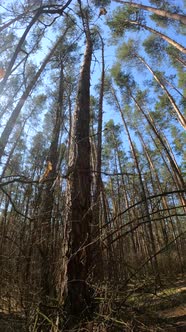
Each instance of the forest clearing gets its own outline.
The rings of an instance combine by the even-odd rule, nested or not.
[[[0,0],[0,208],[0,332],[169,332],[186,331],[186,182],[186,23],[185,0],[100,0]]]

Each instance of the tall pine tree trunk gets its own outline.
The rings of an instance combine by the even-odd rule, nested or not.
[[[90,116],[90,72],[92,52],[92,42],[89,29],[87,12],[83,12],[83,20],[86,37],[86,46],[83,63],[81,69],[78,87],[76,106],[73,118],[73,122],[71,143],[69,163],[68,188],[67,198],[68,204],[68,217],[67,219],[69,231],[69,247],[67,271],[67,292],[68,296],[65,302],[65,308],[72,317],[71,322],[81,319],[81,314],[86,314],[91,303],[91,296],[89,287],[87,283],[91,262],[90,253],[90,228],[92,220],[91,209],[91,181],[90,158],[90,143],[89,138]]]

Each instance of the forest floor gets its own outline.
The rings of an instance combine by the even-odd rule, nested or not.
[[[100,308],[99,313],[95,314],[95,319],[87,324],[86,328],[80,328],[75,331],[108,332],[182,332],[186,331],[186,281],[183,276],[178,276],[175,280],[165,278],[163,281],[163,286],[158,289],[154,289],[154,287],[149,281],[134,283],[129,284],[127,289],[118,291],[116,286],[116,290],[114,293],[107,285],[102,293],[102,297],[97,298]],[[24,328],[25,322],[23,316],[19,315],[15,312],[11,314],[7,312],[0,312],[0,332],[27,332]]]
[[[168,279],[163,279],[163,286],[158,289],[154,289],[153,285],[148,287],[148,282],[146,287],[142,287],[142,290],[137,289],[134,293],[130,295],[125,303],[126,307],[130,307],[134,314],[133,319],[131,323],[131,331],[139,332],[143,331],[154,332],[186,332],[186,279],[182,276],[178,276],[176,280]],[[129,332],[130,328],[125,330]]]

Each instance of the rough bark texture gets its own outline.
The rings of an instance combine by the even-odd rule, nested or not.
[[[85,313],[89,307],[91,302],[91,297],[90,290],[86,281],[89,273],[89,269],[91,261],[90,256],[90,246],[86,246],[90,243],[90,227],[92,219],[91,212],[91,185],[90,162],[90,151],[89,132],[90,112],[89,108],[90,94],[90,71],[92,51],[92,42],[88,28],[86,31],[86,48],[84,56],[84,61],[81,69],[76,104],[76,108],[74,113],[69,168],[70,172],[68,183],[68,206],[69,210],[68,217],[68,223],[70,228],[69,249],[70,254],[68,258],[67,276],[68,278],[68,296],[66,302],[66,308],[67,312],[79,319],[82,313]]]

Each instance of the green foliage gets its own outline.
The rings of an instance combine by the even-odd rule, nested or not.
[[[165,48],[167,44],[161,37],[151,34],[148,38],[144,40],[143,45],[145,50],[150,56],[158,61],[162,61],[163,58],[164,60],[165,52]]]
[[[183,88],[186,89],[186,83],[185,85],[186,79],[186,71],[181,70],[181,69],[182,68],[178,69],[178,79],[179,81],[178,86],[179,88]]]
[[[130,23],[130,21],[137,21],[142,22],[143,18],[141,12],[138,8],[134,8],[129,6],[124,6],[116,9],[112,17],[113,18],[108,19],[107,23],[110,28],[112,32],[113,37],[119,37],[123,36],[128,29],[129,29],[134,32],[139,31],[140,28],[139,25],[135,25]]]
[[[135,58],[137,51],[139,51],[139,47],[137,42],[132,39],[129,39],[127,43],[124,43],[118,48],[117,53],[118,58],[122,60],[129,61],[130,61],[134,58]]]
[[[103,165],[108,171],[109,169],[109,165],[114,168],[116,165],[113,164],[115,164],[116,150],[119,157],[120,155],[121,161],[125,159],[125,154],[122,147],[122,142],[121,138],[122,126],[119,124],[115,124],[114,120],[112,119],[105,123],[104,128],[104,142],[102,155],[103,159]]]
[[[168,128],[170,122],[172,117],[170,113],[174,111],[173,110],[170,104],[170,102],[166,94],[164,94],[158,96],[157,101],[155,104],[155,106],[154,111],[151,111],[151,113],[156,124],[157,124],[165,129],[166,128]]]
[[[98,117],[97,117],[99,106],[99,100],[94,97],[96,96],[91,95],[90,98],[90,118],[94,127],[94,125],[98,123],[97,122]]]
[[[180,103],[180,108],[184,111],[182,111],[185,117],[186,115],[186,87],[184,90],[184,97],[181,98]]]
[[[104,137],[105,137],[107,144],[109,147],[114,149],[116,146],[116,145],[118,146],[122,144],[121,137],[120,139],[121,132],[121,128],[122,128],[120,124],[115,124],[113,119],[110,119],[109,121],[105,123]]]
[[[101,42],[99,34],[99,29],[98,31],[97,27],[93,27],[91,30],[91,37],[93,45],[93,47],[94,51],[100,49],[101,49]]]
[[[131,74],[127,74],[122,71],[121,66],[119,63],[116,63],[111,69],[111,77],[112,75],[114,79],[119,88],[125,88],[130,87],[131,89],[134,83],[133,80],[130,75]]]
[[[136,99],[142,107],[143,106],[146,104],[148,104],[149,100],[148,102],[148,90],[137,90],[136,95]]]
[[[44,136],[43,132],[38,132],[33,138],[32,146],[29,151],[30,157],[31,168],[35,168],[39,173],[42,171],[43,165],[47,158],[48,148],[48,146],[45,135]]]
[[[181,156],[180,157],[184,154],[186,143],[186,134],[182,132],[175,126],[171,126],[171,135],[173,138],[174,150],[176,151],[177,155]]]
[[[174,21],[169,18],[155,14],[151,14],[153,15],[150,15],[151,19],[156,22],[157,25],[163,28],[168,28]]]
[[[183,61],[186,61],[186,55],[185,55],[178,50],[174,47],[172,45],[168,45],[166,49],[166,50],[170,57],[174,59],[175,57],[175,59],[178,58],[183,59]]]
[[[155,106],[156,111],[157,110],[159,109],[163,109],[169,107],[170,107],[170,103],[168,98],[166,94],[162,94],[164,95],[159,95],[158,97],[158,101]]]
[[[92,0],[92,3],[97,7],[107,7],[111,2],[111,0]]]
[[[150,0],[150,3],[153,5],[155,5],[161,8],[164,6],[165,2],[165,0]]]
[[[158,15],[153,13],[150,16],[153,21],[156,22],[156,25],[162,28],[169,28],[169,27],[173,29],[178,33],[184,34],[186,33],[185,29],[185,25],[178,21],[170,18]],[[181,14],[182,12],[182,6],[177,6],[173,5],[173,3],[165,1],[162,1],[161,4],[158,0],[156,6],[158,9],[162,9],[171,13],[177,13]]]
[[[113,131],[116,135],[117,133],[117,137],[120,133],[121,131],[121,125],[117,124],[115,124],[113,119],[111,119],[105,124],[105,128],[107,128],[107,130],[105,134],[106,137],[110,136],[111,134],[112,136]]]
[[[105,93],[109,92],[109,89],[112,83],[112,79],[110,75],[106,74],[105,76],[104,85],[104,89]]]

